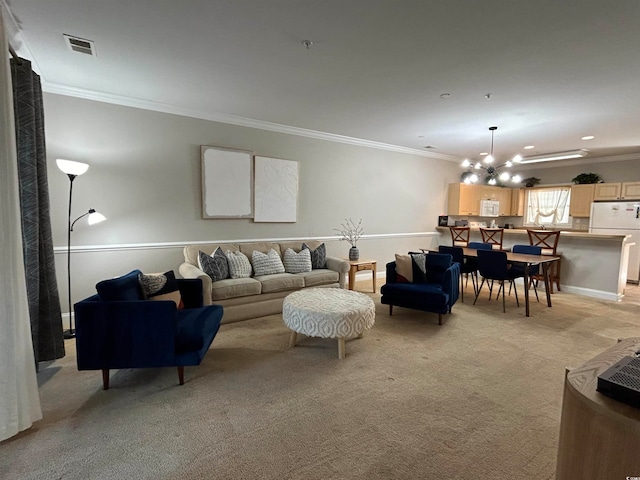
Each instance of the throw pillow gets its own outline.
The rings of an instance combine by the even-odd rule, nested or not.
[[[320,244],[314,251],[305,243],[302,244],[302,249],[309,249],[311,256],[312,269],[322,269],[326,268],[326,248],[324,243]]]
[[[229,278],[229,269],[226,255],[222,251],[218,246],[212,255],[208,255],[200,250],[198,254],[198,260],[199,268],[207,274],[214,282],[228,278]]]
[[[426,260],[427,254],[423,253],[413,253],[409,255],[412,259],[413,269],[412,267],[413,279],[413,283],[427,283],[427,275]]]
[[[292,273],[297,273],[310,272],[312,268],[311,254],[308,248],[304,248],[297,254],[292,248],[287,248],[284,254],[284,264],[285,272]]]
[[[250,277],[252,272],[251,265],[246,255],[239,251],[233,252],[228,250],[224,253],[227,258],[229,270],[229,275],[232,279],[239,278],[245,278]]]
[[[127,274],[113,279],[101,281],[96,285],[96,289],[101,301],[129,301],[144,300],[144,296],[138,280],[139,270],[135,270]]]
[[[413,263],[412,258],[408,255],[403,255],[395,254],[396,262],[396,271],[397,277],[396,281],[399,283],[413,283]]]
[[[147,274],[139,273],[138,277],[138,281],[146,299],[151,300],[170,300],[174,301],[178,309],[183,308],[181,296],[175,276],[174,271],[168,271],[162,274]]]
[[[279,255],[276,250],[272,248],[266,254],[255,250],[252,253],[252,262],[254,271],[256,276],[268,275],[280,273],[285,273],[285,268]]]

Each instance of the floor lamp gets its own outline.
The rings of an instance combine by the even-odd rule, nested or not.
[[[73,220],[71,216],[72,200],[73,182],[77,176],[81,175],[88,170],[89,165],[85,163],[61,159],[57,159],[56,163],[59,169],[67,175],[70,181],[69,193],[68,212],[67,245],[67,266],[69,321],[69,330],[64,332],[64,338],[75,338],[75,330],[73,326],[73,313],[71,297],[71,258],[70,253],[71,233],[76,222],[80,219],[88,215],[88,223],[91,225],[106,220],[104,216],[92,209]]]

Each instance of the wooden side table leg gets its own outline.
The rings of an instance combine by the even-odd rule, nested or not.
[[[353,265],[350,266],[349,275],[349,290],[354,290],[356,272],[357,270],[357,266]]]
[[[293,347],[296,345],[297,337],[297,332],[293,331],[292,330],[290,337],[289,343],[289,347]]]
[[[373,273],[373,293],[376,293],[377,289],[376,288],[376,277],[377,279],[376,272],[376,262],[373,262],[372,275]]]
[[[339,339],[338,337],[338,358],[340,359],[344,359],[345,357],[345,341],[344,337],[340,337]]]

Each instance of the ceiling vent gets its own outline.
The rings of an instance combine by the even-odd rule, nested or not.
[[[95,45],[93,41],[72,36],[63,33],[63,35],[67,44],[72,51],[92,56],[96,56]]]

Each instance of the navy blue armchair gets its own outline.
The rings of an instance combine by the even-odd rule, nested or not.
[[[180,386],[184,384],[184,367],[201,363],[219,329],[224,309],[218,305],[203,306],[201,279],[176,279],[185,309],[179,309],[173,300],[154,301],[145,299],[138,284],[138,269],[109,282],[116,283],[116,295],[113,288],[92,296],[75,304],[77,364],[79,370],[103,370],[103,389],[109,389],[109,369],[177,367]]]
[[[426,257],[426,280],[423,279],[409,283],[400,281],[396,272],[396,262],[386,263],[386,284],[381,287],[381,303],[389,305],[389,314],[393,315],[393,305],[397,306],[429,312],[438,313],[438,323],[442,326],[443,314],[450,313],[459,296],[460,276],[460,265],[453,262],[451,254],[428,253]]]

